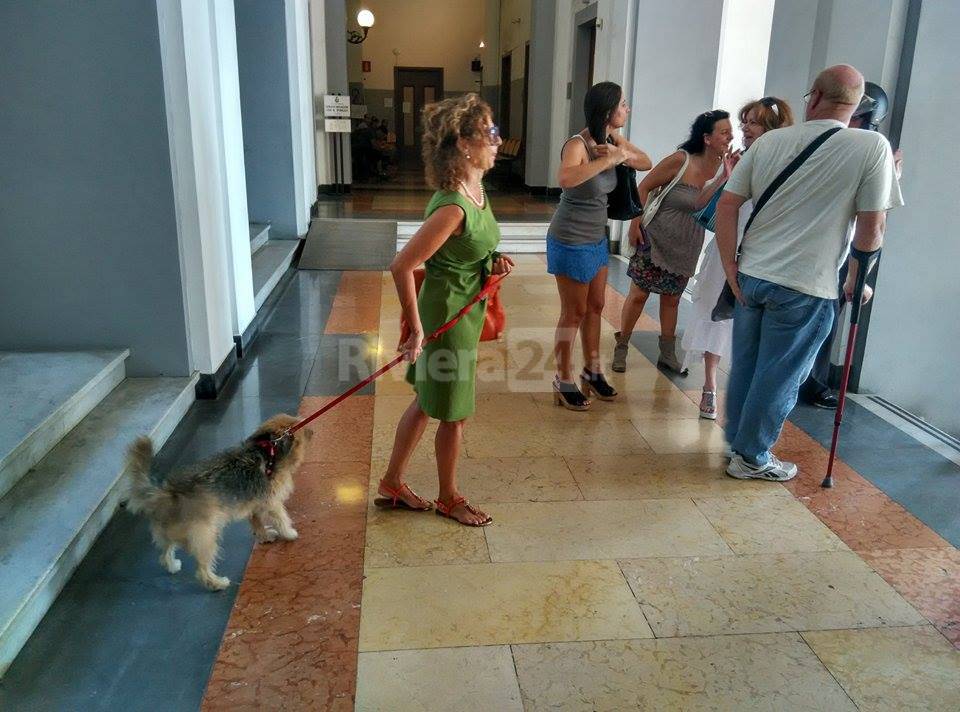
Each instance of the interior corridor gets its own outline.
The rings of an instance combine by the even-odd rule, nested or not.
[[[552,327],[558,309],[555,287],[540,256],[517,256],[518,267],[502,288],[509,326],[504,341],[481,344],[478,413],[468,425],[460,473],[463,491],[495,517],[491,527],[471,530],[432,514],[377,510],[371,503],[399,415],[411,397],[399,367],[315,423],[310,450],[289,504],[299,541],[254,546],[244,523],[228,528],[221,571],[235,582],[225,593],[209,594],[195,583],[190,556],[178,577],[160,569],[144,521],[118,511],[0,684],[0,709],[168,710],[218,709],[402,710],[680,709],[957,710],[960,698],[960,534],[941,513],[956,509],[960,468],[855,404],[847,417],[835,490],[821,491],[831,413],[800,407],[786,426],[776,452],[800,465],[800,476],[787,484],[737,481],[723,475],[723,437],[717,424],[697,419],[698,374],[671,381],[653,366],[657,324],[649,314],[641,320],[626,374],[610,374],[622,396],[582,414],[556,408],[550,398]],[[311,412],[393,354],[399,335],[397,297],[387,273],[299,271],[281,296],[242,370],[217,402],[196,402],[160,454],[160,471],[195,461],[244,438],[260,420],[278,411]],[[430,426],[409,473],[410,485],[427,497],[437,494],[431,437]],[[612,258],[602,344],[609,349],[626,283],[622,261]],[[924,484],[925,502],[887,485],[894,469]]]

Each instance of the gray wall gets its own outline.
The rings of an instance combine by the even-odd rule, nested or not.
[[[527,142],[524,174],[526,185],[537,187],[555,185],[555,177],[550,175],[550,154],[553,150],[559,153],[560,146],[551,145],[552,111],[555,92],[565,93],[566,86],[556,86],[553,80],[555,65],[559,56],[566,56],[556,48],[556,30],[557,8],[555,3],[542,0],[535,0],[532,5],[528,110]]]
[[[270,223],[272,236],[283,238],[297,238],[296,206],[285,13],[284,0],[235,0],[240,91],[249,219],[253,222]]]
[[[960,366],[955,354],[960,353],[960,320],[956,314],[960,298],[960,281],[957,277],[960,254],[954,192],[957,185],[956,159],[948,148],[953,131],[954,117],[960,113],[960,56],[956,51],[957,29],[960,25],[960,4],[954,2],[923,2],[900,145],[905,155],[902,188],[906,206],[891,212],[869,330],[861,380],[862,390],[877,393],[955,435],[960,437],[960,410],[957,406],[957,395],[960,390]]]
[[[130,347],[129,375],[187,375],[188,365],[186,333],[155,0],[101,0],[81,3],[74,0],[22,1],[0,3],[0,87],[0,135],[2,142],[0,181],[0,231],[4,247],[0,265],[0,349],[66,349]]]

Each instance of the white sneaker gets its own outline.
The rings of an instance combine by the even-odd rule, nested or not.
[[[777,457],[771,454],[770,458],[767,464],[763,466],[755,466],[746,462],[739,454],[735,454],[726,470],[726,474],[737,479],[760,479],[781,482],[791,480],[797,475],[798,469],[794,463],[780,461]]]

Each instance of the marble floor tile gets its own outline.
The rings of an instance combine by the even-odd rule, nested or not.
[[[803,505],[790,497],[741,496],[700,498],[694,500],[697,506],[729,546],[738,554],[765,554],[847,550],[846,546],[840,539]]]
[[[488,504],[485,509],[494,519],[494,524],[486,530],[491,557],[494,562],[663,557],[668,556],[719,556],[731,554],[731,550],[689,499],[628,501],[525,503],[521,504]]]
[[[649,453],[650,449],[631,421],[615,421],[591,420],[588,413],[579,413],[583,418],[571,425],[554,422],[540,422],[527,429],[519,429],[513,423],[494,423],[478,421],[466,429],[464,438],[466,451],[469,457],[521,457],[568,456],[589,457],[615,452],[623,454]]]
[[[423,712],[429,710],[456,710],[464,712],[523,712],[511,650],[508,646],[491,646],[361,653],[359,657],[356,712]]]
[[[461,457],[457,470],[457,477],[460,489],[473,502],[479,505],[496,502],[565,501],[583,499],[579,488],[562,458],[555,457],[505,458],[473,458]],[[412,488],[425,497],[433,498],[437,493],[437,473],[434,461],[430,461],[428,466],[412,466],[405,479]],[[378,460],[374,462],[371,478],[371,498],[388,462],[384,460]]]
[[[808,496],[801,497],[801,501],[813,512],[851,548],[856,551],[915,548],[943,548],[951,545],[900,505],[878,490],[873,493],[862,493],[855,491],[844,491],[836,487]]]
[[[668,390],[679,391],[676,386],[653,365],[648,361],[636,350],[632,350],[628,362],[628,370],[624,373],[606,372],[605,375],[610,384],[621,393],[634,392],[642,392],[652,390]]]
[[[335,302],[332,308],[325,327],[324,333],[331,334],[376,334],[379,328],[380,318],[380,309],[379,304],[370,304],[359,306],[348,306]]]
[[[903,549],[859,552],[865,561],[921,613],[942,630],[960,627],[960,551],[952,547],[923,549]]]
[[[559,643],[512,646],[526,712],[558,709],[588,712],[620,712],[626,710],[724,710],[740,712],[748,710],[783,711],[857,710],[797,633],[770,634],[642,640]]]
[[[657,499],[722,495],[726,497],[759,495],[764,496],[790,497],[790,492],[775,483],[730,478],[724,471],[728,460],[720,453],[695,453],[659,455],[652,454],[632,455],[609,455],[586,459],[571,457],[564,457],[586,500]]]
[[[633,391],[620,392],[614,401],[602,401],[594,399],[588,417],[592,419],[613,420],[626,420],[659,419],[670,420],[699,418],[699,410],[683,393],[675,389],[663,389],[659,390]],[[564,409],[556,406],[551,393],[535,395],[536,405],[544,421],[573,422],[583,419],[584,414]]]
[[[370,453],[374,397],[355,395],[306,426],[313,434],[307,448],[305,462],[356,461],[368,461]],[[333,397],[303,397],[298,413],[301,417],[309,415],[333,400]],[[344,433],[349,433],[349,437],[344,437]]]
[[[922,710],[926,712],[954,712],[960,708],[960,652],[952,647],[932,626],[804,632],[803,637],[861,710],[900,712],[904,710]]]
[[[732,633],[752,633],[922,624],[926,622],[904,599],[852,552],[805,553],[689,559],[648,559],[621,561],[622,568],[657,636],[662,637]]]
[[[295,646],[274,648],[254,642],[257,652],[255,659],[230,666],[218,664],[209,682],[201,709],[205,712],[248,710],[321,710],[327,712],[352,712],[354,708],[354,689],[357,666],[357,651],[327,652],[317,649],[300,650]]]
[[[403,566],[419,566],[453,564],[488,563],[490,559],[485,538],[482,529],[462,526],[448,519],[437,516],[433,511],[413,512],[406,510],[380,509],[371,505],[367,517],[366,546],[364,556],[364,565],[366,569]],[[424,496],[427,490],[416,490]]]
[[[722,429],[714,422],[700,419],[690,420],[637,419],[633,421],[638,431],[654,452],[663,454],[692,452],[713,453],[722,453],[727,449]]]
[[[617,565],[609,561],[572,561],[540,563],[410,567],[368,570],[364,586],[360,634],[360,651],[369,651],[578,640],[597,640],[653,637],[650,630]]]

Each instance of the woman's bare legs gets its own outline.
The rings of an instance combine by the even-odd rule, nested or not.
[[[557,366],[557,374],[562,381],[573,382],[574,378],[572,362],[572,345],[577,333],[580,329],[587,311],[589,284],[584,284],[565,276],[556,275],[556,280],[561,303],[561,312],[556,329],[554,354]],[[599,331],[599,322],[596,327]]]
[[[706,391],[716,392],[717,388],[717,375],[718,367],[721,357],[710,352],[704,352],[704,356],[705,378],[703,390]]]
[[[449,422],[442,421],[439,426],[435,441],[435,450],[438,470],[439,484],[439,501],[448,506],[456,499],[462,496],[458,489],[456,481],[456,469],[459,458],[465,421],[461,420]],[[474,514],[462,504],[450,509],[450,514],[461,523],[471,525],[478,525],[484,523],[488,518],[484,512],[476,510],[480,514]]]
[[[624,302],[621,314],[620,339],[628,341],[634,329],[637,322],[642,314],[646,301],[649,296],[649,292],[642,290],[634,284],[631,284],[629,292]]]
[[[661,336],[665,338],[675,338],[676,325],[677,325],[678,312],[681,295],[669,295],[661,294],[659,300],[659,312],[661,332]]]
[[[580,332],[584,361],[584,368],[595,374],[599,374],[602,370],[599,354],[602,313],[605,301],[605,293],[608,269],[604,266],[588,285],[586,301],[586,309],[580,325]]]
[[[429,418],[420,408],[416,397],[402,416],[397,427],[393,448],[387,470],[380,483],[396,491],[402,487],[404,475],[411,457],[424,432]],[[421,507],[429,505],[427,501],[414,495],[408,488],[399,492],[407,504],[416,507]]]

